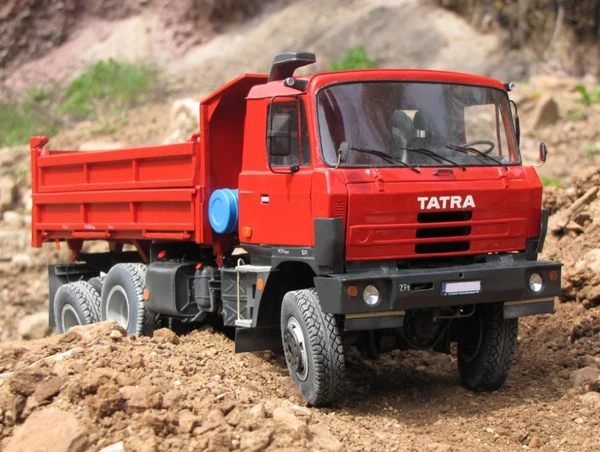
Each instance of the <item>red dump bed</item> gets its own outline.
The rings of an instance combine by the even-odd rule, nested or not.
[[[195,134],[188,142],[170,145],[101,151],[55,151],[43,149],[48,140],[44,137],[32,137],[31,142],[31,156],[33,201],[32,224],[32,245],[39,248],[43,241],[73,239],[139,240],[144,239],[175,240],[192,240],[198,243],[212,243],[213,238],[207,214],[207,202],[213,190],[221,188],[236,189],[241,168],[246,102],[245,98],[252,86],[266,83],[268,76],[259,74],[244,74],[218,89],[200,103],[200,115],[199,134]]]
[[[201,236],[199,228],[203,221],[198,221],[202,208],[199,193],[200,172],[199,143],[195,141],[163,146],[103,151],[47,151],[34,143],[35,137],[32,141],[33,207],[33,246],[40,246],[43,240],[76,238],[85,239],[169,239],[192,240],[197,236]]]

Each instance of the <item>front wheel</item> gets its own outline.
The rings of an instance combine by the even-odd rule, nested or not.
[[[457,356],[459,371],[463,385],[474,391],[493,391],[499,389],[504,383],[509,373],[515,354],[518,332],[518,319],[503,319],[503,303],[479,305],[471,318],[465,319],[461,329],[461,334],[458,339]]]
[[[315,289],[305,289],[286,293],[283,299],[281,313],[281,326],[283,347],[287,365],[291,377],[311,406],[321,406],[327,404],[340,397],[345,370],[344,355],[341,333],[334,315],[322,312],[317,294]]]

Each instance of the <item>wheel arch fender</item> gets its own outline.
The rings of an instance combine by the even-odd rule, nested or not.
[[[264,287],[262,291],[257,290],[257,308],[255,312],[256,327],[280,325],[280,320],[281,304],[286,293],[295,290],[303,289],[314,287],[314,282],[315,272],[308,263],[300,261],[286,261],[278,264],[276,268],[272,270],[265,282]]]

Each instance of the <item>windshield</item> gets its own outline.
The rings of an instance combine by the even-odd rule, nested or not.
[[[520,158],[510,131],[510,109],[507,94],[500,90],[486,87],[438,83],[384,81],[349,83],[334,85],[322,89],[317,95],[318,120],[322,154],[326,163],[333,166],[364,166],[369,167],[412,166],[502,166],[520,163]],[[339,161],[339,147],[349,149]],[[353,150],[371,150],[376,152],[353,152]]]

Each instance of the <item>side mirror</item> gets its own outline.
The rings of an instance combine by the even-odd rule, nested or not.
[[[547,147],[545,143],[541,142],[539,148],[539,157],[543,164],[544,163],[545,163],[547,156]]]
[[[269,141],[269,155],[276,156],[291,156],[291,135],[290,128],[291,119],[289,114],[273,114],[270,119],[270,123],[268,135]]]
[[[539,146],[539,158],[541,162],[540,164],[536,165],[531,165],[535,167],[540,167],[545,163],[547,156],[547,147],[545,143],[541,142]]]

